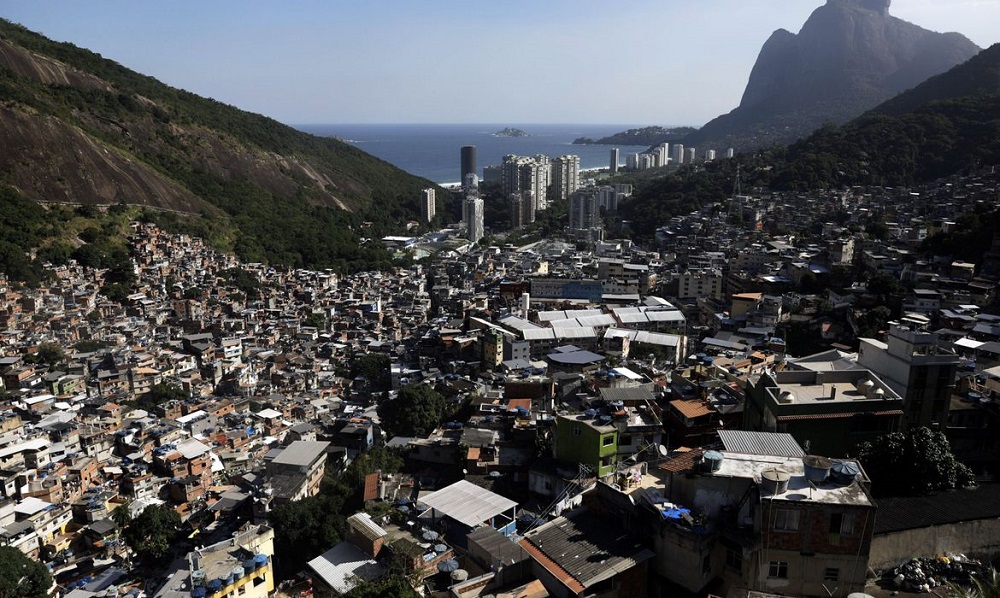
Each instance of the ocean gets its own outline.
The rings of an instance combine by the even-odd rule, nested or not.
[[[465,145],[477,146],[477,174],[482,177],[483,167],[501,163],[503,156],[510,154],[529,155],[543,154],[553,157],[570,154],[580,156],[582,169],[608,167],[610,146],[596,145],[573,145],[572,140],[581,137],[599,138],[642,125],[458,124],[324,124],[320,125],[294,125],[300,130],[319,136],[334,136],[353,144],[357,147],[406,171],[440,184],[455,184],[460,178],[460,148]],[[528,133],[529,137],[493,137],[494,133],[506,127],[518,128]],[[627,154],[645,151],[646,146],[619,146],[620,159],[623,164]]]

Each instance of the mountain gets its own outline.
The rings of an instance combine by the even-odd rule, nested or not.
[[[589,145],[640,145],[651,146],[666,142],[673,142],[678,141],[695,130],[690,127],[673,127],[667,128],[659,126],[646,127],[631,129],[595,140],[587,137],[581,137],[574,140],[572,144]]]
[[[873,113],[889,115],[898,115],[915,110],[932,102],[962,98],[993,96],[1000,96],[1000,42],[981,52],[964,63],[944,73],[932,77],[918,86],[899,95],[874,108]]]
[[[177,224],[214,237],[217,243],[245,258],[297,266],[356,269],[385,258],[380,248],[361,248],[360,229],[369,237],[399,229],[400,223],[417,216],[420,190],[433,185],[339,140],[311,136],[268,118],[166,85],[71,44],[54,42],[11,22],[0,22],[0,183],[36,201],[82,204],[134,204],[153,208],[161,214],[192,214],[198,218],[181,218]]]
[[[969,59],[980,49],[961,34],[933,32],[889,15],[890,0],[829,0],[813,12],[797,35],[780,28],[763,45],[738,108],[711,121],[683,141],[687,146],[747,149],[794,141],[828,122],[845,123],[894,96]]]
[[[911,186],[1000,164],[1000,43],[984,51],[964,63],[897,96],[844,125],[827,124],[792,145],[739,155],[734,159],[682,167],[682,172],[648,181],[635,179],[637,191],[633,199],[621,206],[620,217],[631,222],[633,232],[641,236],[651,236],[656,228],[673,217],[729,195],[739,167],[744,187],[791,191],[844,188],[859,185]],[[968,246],[978,251],[979,245],[969,242]]]

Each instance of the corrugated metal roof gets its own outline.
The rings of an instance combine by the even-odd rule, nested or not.
[[[388,532],[374,522],[369,514],[364,512],[360,512],[350,516],[347,520],[349,525],[355,529],[368,539],[371,540],[388,536]]]
[[[655,555],[621,527],[598,517],[586,509],[579,509],[527,533],[521,544],[538,562],[555,575],[568,587],[578,593],[584,589],[628,570],[640,563],[651,558]]]
[[[385,574],[386,570],[352,543],[345,541],[332,548],[318,557],[308,562],[308,566],[328,585],[341,594],[347,593],[362,581],[376,579]]]
[[[470,527],[475,527],[495,516],[508,511],[516,507],[518,503],[464,480],[461,480],[420,499],[422,503],[451,518]]]
[[[325,452],[330,443],[319,441],[294,441],[283,450],[274,458],[273,463],[294,466],[308,466],[321,457]]]
[[[791,434],[725,429],[720,429],[718,433],[726,451],[731,452],[755,455],[765,455],[791,457],[800,457],[806,455]]]

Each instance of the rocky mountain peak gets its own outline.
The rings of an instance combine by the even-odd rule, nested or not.
[[[889,15],[890,0],[828,0],[813,12],[797,34],[781,29],[774,32],[761,49],[738,108],[712,121],[685,141],[686,145],[704,146],[708,144],[745,148],[793,141],[813,131],[825,122],[845,123],[899,93],[916,86],[931,77],[944,72],[976,55],[980,49],[964,36],[956,33],[936,33]]]

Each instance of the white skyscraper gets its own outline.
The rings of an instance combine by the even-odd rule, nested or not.
[[[713,149],[708,149],[710,150],[706,150],[704,157],[705,162],[706,161],[714,161],[716,158],[716,151]]]
[[[506,155],[501,168],[501,185],[503,193],[507,196],[516,193],[530,192],[535,201],[538,211],[547,208],[547,193],[550,181],[550,159],[546,156],[541,155],[530,157]]]
[[[697,151],[695,147],[691,147],[686,149],[686,159],[688,163],[692,163],[696,161]]]
[[[676,165],[683,164],[685,159],[685,149],[683,144],[673,144],[673,160]]]
[[[465,223],[467,228],[467,237],[471,242],[475,243],[482,239],[484,235],[484,204],[481,198],[474,196],[468,196],[465,200],[465,207],[464,211],[466,219]]]
[[[726,157],[729,158],[733,158],[734,156],[734,148],[728,148],[726,151]]]
[[[436,212],[435,197],[435,190],[432,188],[426,188],[421,193],[421,201],[420,206],[422,219],[426,222],[430,222],[434,217]]]
[[[552,160],[551,165],[551,175],[550,179],[553,196],[561,201],[566,199],[579,188],[579,178],[580,158],[575,155],[565,155]]]
[[[609,165],[611,174],[617,173],[619,169],[619,163],[620,157],[619,148],[612,148],[610,151],[610,160]]]

